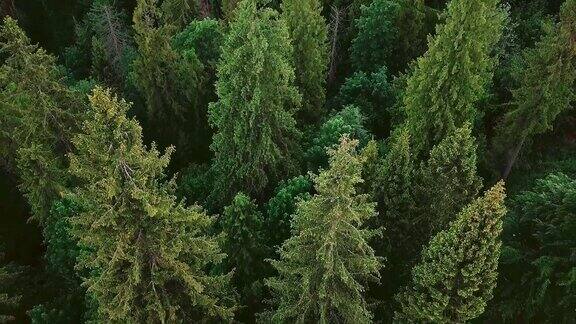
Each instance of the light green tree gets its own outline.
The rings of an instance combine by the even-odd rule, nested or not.
[[[437,27],[436,36],[430,39],[427,53],[418,60],[414,70],[407,81],[407,86],[404,96],[404,104],[407,115],[407,123],[417,156],[426,155],[431,148],[456,129],[462,127],[465,122],[474,123],[478,115],[475,104],[485,96],[487,86],[492,77],[492,72],[496,62],[490,55],[494,45],[499,41],[502,31],[505,14],[500,7],[499,0],[453,0],[448,3],[445,23]]]
[[[487,303],[492,297],[492,292],[496,285],[498,261],[500,256],[502,220],[506,212],[504,204],[504,183],[500,182],[487,192],[483,197],[479,198],[462,210],[455,221],[445,230],[438,233],[423,251],[421,261],[412,269],[412,282],[397,297],[400,307],[395,317],[395,321],[401,323],[409,322],[464,323],[476,318],[483,313]]]
[[[294,115],[300,106],[301,98],[294,84],[294,69],[291,64],[292,56],[288,30],[283,20],[279,20],[277,12],[268,8],[259,8],[258,0],[248,0],[240,2],[223,47],[222,58],[218,67],[218,78],[217,85],[218,101],[209,106],[209,120],[216,130],[211,147],[215,155],[213,171],[217,180],[211,195],[213,201],[229,201],[239,190],[255,198],[261,198],[263,189],[270,185],[282,175],[290,174],[295,169],[294,156],[298,152],[297,140],[300,135],[296,127]]]
[[[98,87],[90,97],[91,107],[90,120],[84,123],[83,131],[73,139],[76,152],[70,155],[70,172],[80,183],[70,196],[82,207],[80,213],[71,220],[73,233],[84,250],[78,258],[78,268],[87,270],[88,275],[84,282],[89,295],[96,301],[98,318],[106,321],[131,323],[191,321],[214,318],[225,320],[232,319],[233,311],[228,275],[214,275],[207,272],[207,267],[221,263],[225,256],[220,250],[217,240],[207,234],[213,220],[197,206],[187,207],[176,199],[174,181],[166,181],[164,171],[169,162],[171,148],[162,156],[153,145],[149,150],[143,145],[141,128],[135,120],[125,117],[130,105],[107,92]]]
[[[331,323],[370,323],[372,316],[364,296],[364,284],[371,281],[378,282],[382,260],[374,255],[374,251],[367,242],[378,232],[362,227],[366,222],[376,215],[374,203],[368,202],[369,195],[356,193],[356,188],[362,181],[362,160],[355,150],[358,142],[345,136],[338,147],[329,150],[330,166],[314,178],[315,188],[317,193],[308,200],[299,202],[292,223],[292,237],[285,241],[280,250],[280,259],[271,262],[279,275],[267,280],[267,285],[272,289],[274,309],[262,317],[275,322],[293,322],[304,323],[308,322]]]
[[[296,83],[303,97],[302,108],[299,112],[299,120],[305,123],[317,122],[323,116],[325,97],[326,76],[328,64],[328,56],[327,25],[322,13],[322,5],[320,0],[283,0],[281,8],[282,12],[282,18],[286,21],[294,49],[293,54],[293,62],[295,67]]]

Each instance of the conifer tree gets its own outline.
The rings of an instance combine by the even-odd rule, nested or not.
[[[224,258],[215,239],[205,233],[213,221],[198,206],[186,207],[174,197],[175,185],[173,181],[166,182],[164,171],[169,162],[171,149],[161,156],[154,146],[146,148],[142,141],[142,131],[136,120],[125,117],[129,104],[112,96],[109,91],[96,88],[90,98],[92,108],[89,121],[85,122],[82,133],[73,138],[76,153],[70,155],[70,171],[78,180],[79,184],[70,197],[81,205],[81,212],[72,220],[73,232],[85,252],[78,257],[79,269],[86,269],[89,274],[84,283],[90,296],[96,301],[99,319],[113,322],[185,322],[211,318],[230,319],[233,313],[229,291],[229,275],[213,275],[206,272],[207,267],[219,264]]]
[[[326,22],[322,15],[322,5],[320,0],[282,0],[282,18],[286,21],[294,49],[293,56],[297,85],[303,98],[299,118],[302,122],[317,122],[322,115],[325,98],[326,75],[328,64],[328,53],[327,30]]]
[[[535,135],[544,133],[552,128],[557,116],[570,107],[574,97],[574,83],[576,79],[576,46],[574,42],[576,35],[576,0],[566,0],[561,9],[560,22],[555,26],[549,24],[545,26],[545,34],[535,48],[528,51],[525,56],[525,67],[520,76],[520,87],[513,92],[513,102],[515,107],[505,115],[498,136],[497,143],[505,152],[505,163],[502,173],[504,179],[508,176],[525,142]]]
[[[477,174],[476,147],[475,140],[471,133],[470,124],[466,123],[463,127],[455,130],[430,151],[430,157],[426,163],[422,165],[418,174],[417,199],[421,207],[420,216],[426,218],[425,223],[431,227],[429,229],[433,235],[444,228],[462,208],[470,203],[478,194],[482,185],[481,179]]]
[[[199,15],[199,9],[200,11],[198,0],[163,0],[161,4],[162,18],[165,24],[170,24],[175,25],[177,29],[181,30],[190,23]]]
[[[58,198],[67,185],[68,177],[65,170],[65,154],[71,151],[70,141],[83,119],[83,111],[86,105],[78,93],[73,92],[61,82],[63,77],[61,70],[57,67],[55,58],[36,46],[31,44],[29,39],[12,18],[6,17],[0,31],[0,52],[4,60],[0,70],[0,119],[2,126],[0,137],[0,154],[5,161],[7,168],[17,173],[20,183],[20,188],[26,197],[31,208],[33,217],[42,224],[47,216],[54,200]]]
[[[223,46],[222,58],[218,67],[218,79],[217,84],[218,102],[211,104],[209,110],[209,120],[216,130],[211,147],[215,154],[213,170],[217,179],[211,195],[213,201],[227,201],[237,192],[241,190],[252,197],[261,198],[262,191],[281,175],[293,172],[294,166],[294,156],[298,149],[296,143],[299,133],[293,116],[299,107],[301,98],[294,84],[294,70],[290,62],[292,55],[288,30],[283,20],[277,19],[277,12],[268,8],[258,8],[259,0],[247,0],[241,2],[235,12],[235,16]]]
[[[228,271],[234,270],[233,282],[241,297],[241,303],[248,308],[241,312],[240,316],[252,319],[260,306],[262,298],[262,281],[266,275],[267,268],[264,260],[268,254],[264,229],[264,219],[255,201],[242,193],[238,193],[230,205],[224,208],[221,223],[222,230],[225,235],[225,241],[223,247],[228,256],[226,262]]]
[[[177,153],[177,161],[192,152],[197,153],[200,148],[202,131],[206,129],[206,107],[200,104],[202,80],[203,76],[203,65],[194,51],[187,51],[185,56],[173,48],[172,39],[176,31],[175,27],[164,22],[157,0],[139,0],[134,13],[134,28],[136,32],[135,38],[139,54],[134,63],[134,75],[137,87],[145,98],[148,124],[155,132],[154,137],[163,148],[175,144],[181,153]]]
[[[400,308],[395,317],[396,322],[419,322],[462,323],[467,322],[481,315],[492,296],[498,274],[497,269],[501,243],[499,236],[502,230],[502,219],[506,211],[504,204],[504,184],[500,182],[486,193],[484,197],[479,198],[462,210],[455,221],[445,230],[438,233],[424,250],[419,264],[415,266],[412,272],[412,282],[397,298],[400,304]]]
[[[419,59],[415,68],[408,80],[404,100],[407,117],[407,122],[416,153],[420,156],[427,153],[431,148],[456,129],[463,126],[465,122],[475,123],[477,115],[475,104],[486,95],[486,87],[492,77],[492,72],[496,61],[490,57],[493,46],[499,41],[502,31],[505,14],[499,7],[499,0],[453,0],[448,3],[446,22],[436,28],[436,37],[429,39],[429,48],[425,55]]]
[[[311,199],[299,202],[292,224],[293,236],[284,243],[280,249],[280,259],[271,262],[280,275],[267,280],[267,285],[272,289],[274,310],[264,315],[273,322],[309,322],[332,323],[369,323],[372,317],[364,297],[364,284],[368,281],[378,281],[379,273],[382,263],[367,242],[375,235],[376,231],[364,229],[362,225],[375,215],[375,204],[368,201],[368,195],[356,193],[356,187],[361,183],[362,161],[355,151],[358,142],[344,136],[339,146],[329,150],[330,160],[330,167],[314,178],[316,193]]]

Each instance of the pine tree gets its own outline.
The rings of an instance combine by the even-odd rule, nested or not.
[[[404,103],[407,115],[407,122],[414,145],[415,151],[418,155],[425,154],[445,137],[466,122],[474,123],[478,115],[475,104],[485,96],[487,84],[491,81],[495,60],[489,56],[493,47],[500,39],[505,15],[499,6],[499,0],[453,0],[448,3],[446,23],[437,26],[436,37],[429,39],[429,48],[426,54],[418,60],[415,69],[409,78],[404,98]]]
[[[162,20],[167,24],[172,24],[179,30],[183,29],[197,17],[199,16],[200,10],[198,0],[163,0],[161,4]]]
[[[320,0],[282,0],[282,18],[286,21],[294,49],[293,60],[295,67],[296,83],[303,97],[299,118],[302,122],[317,122],[322,115],[325,98],[326,75],[328,63],[327,25],[322,15],[322,5]]]
[[[526,66],[520,76],[520,87],[513,92],[513,102],[515,107],[505,115],[498,134],[497,143],[505,152],[505,163],[502,174],[504,179],[508,176],[525,142],[535,135],[544,133],[552,128],[557,116],[571,107],[574,96],[574,83],[576,79],[576,46],[573,41],[576,36],[576,0],[567,0],[561,8],[560,21],[556,26],[545,25],[545,34],[535,48],[528,51],[525,56]]]
[[[211,104],[209,110],[209,120],[216,130],[211,147],[215,154],[215,159],[213,167],[217,180],[211,196],[213,201],[227,201],[240,190],[255,198],[261,198],[263,190],[281,175],[291,173],[294,168],[294,155],[298,149],[296,142],[299,136],[293,115],[299,107],[301,99],[294,84],[294,70],[290,63],[292,55],[287,27],[282,20],[278,20],[276,11],[268,8],[258,9],[258,0],[247,0],[240,3],[223,46],[222,58],[218,68],[217,94],[219,98],[218,102]]]
[[[78,178],[79,185],[69,197],[80,204],[82,212],[72,220],[73,232],[85,252],[78,259],[80,269],[86,269],[89,274],[84,283],[90,296],[96,300],[98,316],[103,320],[115,322],[163,322],[190,321],[209,318],[231,319],[233,313],[228,285],[229,275],[212,275],[205,272],[208,266],[220,264],[225,256],[220,250],[215,238],[208,236],[206,232],[213,221],[198,206],[186,207],[174,197],[175,186],[174,181],[166,182],[164,171],[169,162],[172,149],[161,155],[153,145],[149,150],[143,145],[141,128],[134,119],[128,119],[125,115],[130,105],[111,96],[110,92],[97,88],[90,98],[92,108],[89,121],[84,124],[83,131],[72,140],[78,153],[70,154],[70,173]]]
[[[299,202],[292,224],[293,228],[293,236],[284,243],[280,249],[280,260],[272,261],[273,265],[280,274],[276,277],[268,279],[266,284],[272,289],[274,310],[264,315],[273,322],[370,323],[372,316],[365,301],[363,283],[370,281],[378,281],[379,273],[382,263],[367,242],[375,235],[376,231],[363,229],[362,225],[375,215],[375,204],[368,201],[368,195],[360,195],[356,193],[356,186],[361,183],[362,161],[355,151],[358,141],[343,137],[340,146],[329,150],[330,160],[330,167],[314,178],[315,188],[318,193],[308,200]]]
[[[177,160],[182,160],[186,156],[201,150],[201,134],[207,128],[206,113],[206,107],[200,104],[203,73],[203,66],[194,50],[179,53],[173,48],[172,39],[176,31],[174,26],[165,23],[162,19],[162,13],[158,7],[157,0],[139,0],[134,13],[134,28],[136,32],[135,37],[139,54],[134,63],[134,75],[136,83],[146,102],[147,119],[149,127],[155,131],[153,138],[163,147],[176,144],[180,153],[176,155]]]
[[[463,207],[467,205],[477,196],[482,186],[482,181],[477,172],[476,150],[477,146],[471,133],[470,124],[466,123],[463,127],[455,130],[430,151],[430,157],[426,163],[422,165],[417,177],[417,199],[421,208],[420,216],[425,218],[424,223],[420,222],[421,225],[428,224],[433,235],[446,227]]]
[[[3,64],[0,68],[0,119],[2,126],[0,137],[0,154],[5,161],[7,168],[15,172],[19,178],[21,190],[25,195],[32,210],[33,218],[43,224],[55,199],[58,199],[68,183],[69,178],[66,172],[65,154],[71,151],[70,141],[74,133],[78,131],[86,105],[80,94],[72,91],[62,83],[63,76],[60,69],[56,66],[56,59],[35,45],[31,45],[30,41],[14,20],[6,17],[0,31],[0,53],[4,59]]]
[[[486,193],[484,197],[479,198],[463,210],[449,228],[437,234],[423,251],[421,262],[412,270],[412,283],[396,297],[400,304],[400,308],[395,317],[396,322],[421,322],[462,323],[470,321],[483,313],[487,303],[492,297],[492,291],[496,285],[498,260],[500,256],[501,241],[499,237],[502,230],[502,219],[506,211],[504,204],[504,184],[500,182]]]

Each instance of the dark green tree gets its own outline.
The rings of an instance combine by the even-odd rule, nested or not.
[[[221,263],[225,256],[220,250],[217,240],[206,233],[213,221],[198,206],[186,207],[174,197],[175,181],[166,181],[164,171],[168,165],[172,148],[162,156],[153,145],[149,150],[142,142],[142,131],[136,120],[125,117],[130,105],[114,97],[107,91],[97,88],[90,98],[92,108],[89,121],[84,123],[83,132],[74,138],[76,153],[70,155],[70,171],[78,180],[79,184],[70,197],[81,205],[81,213],[72,219],[73,232],[85,252],[78,257],[79,268],[88,270],[89,275],[83,280],[89,295],[96,301],[98,318],[114,322],[162,322],[191,321],[210,318],[231,319],[233,312],[228,275],[214,275],[206,272],[207,267]]]
[[[484,197],[479,198],[463,210],[449,228],[438,233],[423,251],[421,262],[412,269],[412,282],[397,297],[400,307],[394,319],[398,322],[421,322],[462,323],[470,321],[483,313],[487,303],[492,297],[492,292],[496,285],[498,261],[500,256],[502,220],[506,212],[504,204],[504,184],[500,182],[486,193]]]
[[[284,241],[290,237],[290,232],[292,216],[295,212],[298,201],[309,199],[314,186],[308,176],[299,176],[289,180],[281,182],[276,190],[275,194],[268,202],[266,206],[266,229],[268,246],[273,247],[279,247]]]
[[[356,186],[361,183],[362,161],[356,153],[357,141],[343,137],[340,146],[329,150],[330,160],[330,167],[314,178],[316,193],[311,199],[299,202],[292,224],[293,228],[293,236],[284,243],[280,249],[280,259],[272,262],[279,275],[266,281],[273,294],[273,310],[263,316],[273,322],[368,323],[373,319],[364,296],[364,283],[371,281],[378,281],[382,260],[374,255],[374,250],[366,243],[378,232],[363,228],[363,224],[376,215],[375,204],[368,201],[368,195],[356,193]]]
[[[492,71],[496,62],[490,55],[495,44],[499,41],[502,31],[505,14],[499,6],[499,0],[452,0],[448,5],[445,23],[438,26],[435,37],[429,40],[428,50],[424,56],[419,58],[414,70],[408,79],[406,91],[404,95],[404,104],[407,115],[407,122],[416,153],[420,156],[425,154],[445,137],[468,122],[473,124],[478,116],[475,104],[486,95],[486,88],[492,77]]]
[[[153,138],[163,147],[177,145],[179,152],[176,157],[177,163],[191,154],[198,153],[204,143],[201,139],[202,133],[207,128],[206,113],[206,106],[201,105],[202,90],[203,66],[194,50],[186,51],[182,53],[175,50],[172,43],[172,39],[176,32],[176,28],[162,20],[162,13],[158,6],[158,0],[139,0],[134,13],[134,28],[136,32],[135,38],[138,49],[138,56],[134,62],[134,76],[136,84],[146,102],[147,122],[149,129],[153,130]]]
[[[259,8],[258,0],[248,0],[240,2],[223,46],[222,58],[218,68],[218,80],[216,86],[219,99],[216,103],[211,104],[209,110],[209,120],[216,130],[211,147],[215,154],[213,170],[217,179],[211,196],[213,201],[229,201],[237,191],[241,191],[258,199],[262,197],[264,189],[273,184],[280,176],[292,173],[295,169],[294,157],[298,150],[297,140],[300,135],[296,127],[294,115],[300,105],[301,98],[294,84],[294,69],[291,64],[292,54],[288,30],[283,20],[279,20],[277,12],[268,8]]]
[[[511,321],[520,320],[528,322],[567,323],[575,319],[576,311],[573,307],[576,303],[576,262],[573,257],[573,251],[576,244],[576,179],[561,173],[555,173],[538,180],[532,189],[523,192],[512,198],[511,209],[505,223],[504,242],[500,264],[500,280],[492,309],[495,321]]]
[[[552,128],[557,116],[570,107],[574,97],[574,82],[576,78],[576,46],[573,41],[576,36],[576,0],[567,0],[562,6],[559,23],[555,26],[551,24],[545,25],[545,34],[535,48],[527,51],[525,57],[525,67],[520,76],[520,85],[513,93],[513,100],[514,108],[505,115],[500,128],[497,143],[503,152],[505,162],[502,172],[503,179],[508,176],[524,145],[532,136],[546,132]]]
[[[299,120],[305,123],[317,122],[323,115],[325,99],[326,74],[328,65],[328,56],[327,27],[326,22],[322,14],[322,5],[320,0],[283,0],[281,8],[282,12],[282,18],[286,21],[294,49],[293,54],[293,60],[295,68],[296,83],[303,97],[302,108],[299,113]]]
[[[417,175],[416,195],[421,209],[419,221],[421,225],[427,224],[432,235],[445,228],[454,218],[463,207],[467,205],[475,198],[482,188],[482,180],[477,173],[477,163],[476,152],[477,146],[471,132],[470,124],[466,123],[463,127],[455,130],[430,151],[430,157],[426,163],[422,165]]]
[[[7,323],[11,322],[15,320],[14,316],[10,314],[10,311],[14,309],[18,304],[21,296],[15,296],[8,292],[9,287],[14,286],[14,282],[18,274],[14,266],[9,264],[5,264],[4,257],[5,257],[4,252],[0,249],[0,323]]]
[[[161,2],[162,20],[167,24],[171,24],[175,26],[180,30],[184,28],[196,18],[198,17],[200,13],[199,0],[164,0]]]

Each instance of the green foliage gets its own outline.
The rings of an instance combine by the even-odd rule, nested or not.
[[[477,175],[476,160],[476,152],[477,146],[471,133],[470,124],[466,123],[463,127],[456,130],[431,150],[430,157],[426,163],[422,165],[417,176],[417,200],[421,208],[420,216],[425,217],[419,225],[429,224],[432,235],[445,228],[459,211],[476,197],[482,186],[482,179]]]
[[[545,34],[536,47],[527,51],[525,55],[525,67],[520,76],[520,85],[513,93],[514,108],[506,113],[499,129],[497,144],[504,153],[506,161],[504,176],[508,175],[525,142],[533,136],[551,130],[558,115],[570,108],[574,97],[574,83],[576,79],[576,46],[573,41],[576,36],[576,1],[567,0],[562,7],[559,23],[555,26],[549,24],[545,25]]]
[[[241,303],[249,308],[245,311],[248,316],[254,316],[262,299],[263,281],[267,269],[264,260],[268,253],[268,249],[265,244],[266,240],[264,233],[264,219],[255,202],[243,193],[238,193],[230,205],[224,208],[220,225],[225,236],[223,247],[228,256],[226,260],[227,270],[234,270],[233,281],[242,298]]]
[[[32,210],[33,217],[40,223],[44,223],[54,200],[59,198],[69,179],[65,171],[65,154],[71,151],[70,139],[78,129],[83,117],[83,111],[86,105],[80,95],[72,91],[62,83],[62,73],[55,64],[55,58],[48,54],[42,49],[30,44],[29,40],[13,19],[6,17],[0,31],[0,56],[4,59],[0,68],[0,119],[2,126],[0,137],[0,154],[6,161],[8,168],[17,171],[20,182],[20,188],[26,197]]]
[[[358,71],[372,72],[383,66],[390,67],[392,62],[392,56],[395,46],[398,42],[399,32],[395,20],[399,13],[400,6],[397,2],[388,0],[374,0],[367,6],[361,7],[361,15],[355,22],[358,32],[352,43],[351,51],[354,68]]]
[[[199,14],[198,0],[163,0],[161,3],[162,21],[166,24],[170,24],[175,26],[179,29],[183,28],[193,21],[195,17]]]
[[[298,201],[309,199],[314,186],[308,176],[299,176],[286,181],[281,182],[278,186],[273,197],[268,202],[266,206],[266,216],[267,235],[266,239],[269,243],[269,247],[275,247],[281,245],[284,241],[290,237],[290,227],[292,216],[295,212]]]
[[[419,322],[464,323],[476,318],[483,312],[487,302],[492,298],[492,291],[496,285],[498,260],[500,253],[501,242],[499,237],[502,230],[502,219],[506,212],[504,205],[504,187],[501,181],[482,197],[476,200],[462,211],[448,229],[437,234],[423,251],[421,262],[412,270],[412,282],[397,298],[401,306],[394,319],[399,322]]]
[[[217,63],[221,54],[221,47],[224,37],[223,31],[217,20],[208,18],[201,20],[194,20],[179,33],[174,36],[172,43],[175,50],[183,54],[184,57],[197,55],[199,59],[206,68],[215,71]]]
[[[273,185],[280,176],[293,173],[295,169],[294,158],[298,151],[297,140],[300,135],[293,116],[299,107],[301,98],[294,84],[294,69],[291,64],[292,56],[288,30],[283,20],[279,20],[277,12],[267,8],[258,9],[257,0],[247,0],[240,3],[223,46],[222,58],[218,67],[218,80],[216,86],[219,99],[216,103],[211,104],[209,110],[209,120],[216,130],[211,147],[215,154],[213,169],[217,179],[211,196],[213,201],[226,202],[237,192],[241,190],[252,197],[261,198],[266,187]]]
[[[499,41],[502,31],[505,14],[500,8],[498,0],[453,0],[448,3],[446,22],[436,28],[436,37],[429,39],[429,49],[423,57],[419,58],[414,70],[408,80],[404,101],[407,117],[407,122],[417,155],[425,154],[445,137],[468,122],[473,124],[478,116],[475,104],[486,96],[486,87],[491,79],[495,61],[490,55],[494,45]]]
[[[326,75],[328,64],[328,54],[327,25],[321,13],[322,5],[320,0],[282,0],[282,18],[286,21],[294,49],[293,54],[293,61],[295,68],[296,83],[303,97],[302,108],[299,113],[299,120],[310,123],[318,121],[323,115],[325,96]]]
[[[206,272],[206,267],[221,263],[225,255],[221,253],[216,239],[205,234],[213,221],[198,206],[186,207],[174,197],[174,181],[166,182],[164,171],[169,162],[171,149],[161,156],[154,146],[149,149],[145,148],[142,142],[141,128],[136,121],[125,116],[130,105],[98,87],[90,98],[92,108],[89,122],[84,123],[83,132],[72,140],[78,152],[70,155],[70,172],[80,181],[71,198],[81,206],[82,212],[72,220],[73,233],[85,252],[79,256],[79,267],[90,272],[84,282],[89,294],[95,299],[99,318],[106,321],[137,322],[191,321],[206,318],[230,319],[233,313],[228,283],[230,275],[211,275]]]
[[[4,253],[0,249],[0,323],[9,323],[15,319],[11,312],[18,304],[21,297],[10,294],[8,291],[11,285],[12,286],[17,277],[18,273],[13,265],[5,264],[4,261]]]
[[[549,175],[537,181],[533,189],[521,193],[512,199],[511,211],[506,220],[504,243],[501,260],[501,278],[494,310],[495,320],[512,321],[519,318],[532,322],[559,323],[568,323],[576,317],[574,306],[576,302],[576,263],[573,256],[573,251],[576,244],[576,180],[561,173]]]
[[[328,156],[325,150],[337,144],[344,134],[348,134],[360,140],[363,145],[369,141],[369,134],[366,130],[363,125],[365,119],[358,108],[354,106],[348,106],[343,109],[324,122],[313,139],[305,153],[305,158],[311,171],[328,165]]]
[[[271,261],[279,275],[266,281],[273,293],[274,310],[264,314],[263,318],[276,322],[311,322],[330,323],[335,322],[358,323],[370,323],[372,316],[363,295],[364,291],[363,283],[370,281],[378,281],[379,273],[382,263],[367,242],[377,233],[373,230],[363,229],[362,225],[376,214],[375,204],[368,201],[368,195],[360,195],[356,193],[356,186],[361,183],[362,161],[355,151],[359,142],[343,137],[340,146],[329,150],[330,160],[330,167],[314,178],[316,194],[308,200],[299,202],[292,224],[293,228],[293,236],[284,243],[280,249],[280,260]]]
[[[136,32],[135,38],[139,54],[134,63],[134,77],[136,84],[146,101],[147,121],[154,131],[154,137],[162,147],[176,145],[180,153],[175,157],[179,160],[192,153],[198,153],[206,144],[199,139],[207,127],[205,114],[206,106],[201,104],[202,92],[202,82],[204,67],[193,49],[187,48],[182,52],[176,51],[172,44],[172,38],[175,33],[174,26],[162,22],[162,15],[157,5],[157,0],[140,0],[134,13],[134,28]]]
[[[359,107],[366,120],[367,128],[374,134],[379,137],[385,137],[390,134],[391,124],[398,118],[392,110],[396,102],[396,92],[389,78],[388,70],[384,65],[375,72],[368,73],[362,72],[357,72],[347,79],[340,89],[338,97],[339,102],[344,106],[352,105]]]

